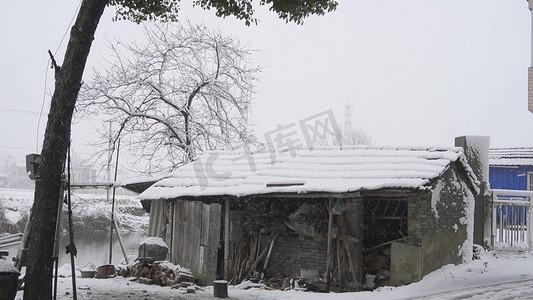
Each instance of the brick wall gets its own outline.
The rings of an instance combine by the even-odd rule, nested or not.
[[[472,239],[472,223],[467,221],[467,211],[472,210],[473,200],[471,193],[465,183],[464,175],[458,171],[456,165],[452,164],[447,171],[431,184],[432,189],[411,194],[408,201],[408,239],[406,244],[396,243],[393,247],[393,255],[391,265],[391,283],[396,285],[409,283],[420,280],[423,276],[447,264],[457,264],[471,256],[471,250],[466,242]]]
[[[465,221],[467,204],[464,200],[467,194],[465,186],[458,184],[464,180],[453,164],[433,185],[433,191],[410,197],[408,211],[408,233],[409,237],[408,244],[421,247],[422,253],[422,276],[444,265],[461,263],[463,259],[461,249],[468,238],[468,227]]]
[[[318,274],[322,274],[326,272],[327,242],[318,242],[311,239],[301,240],[297,237],[287,236],[280,236],[276,241],[273,248],[271,257],[267,268],[268,270],[267,274],[273,276],[282,272],[289,276],[293,275],[296,276],[300,276],[300,269],[314,269],[318,271]],[[260,242],[264,245],[269,245],[270,242],[265,238]]]
[[[433,184],[433,193],[439,194],[433,196],[437,198],[432,199],[432,195],[429,191],[410,196],[408,204],[408,226],[409,243],[415,245],[421,245],[423,236],[428,233],[438,233],[444,230],[448,230],[459,231],[459,228],[466,226],[459,221],[465,216],[465,205],[464,199],[466,192],[458,182],[465,180],[459,176],[455,168],[451,168]]]

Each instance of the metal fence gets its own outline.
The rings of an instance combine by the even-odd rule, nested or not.
[[[533,233],[531,220],[533,191],[503,190],[492,190],[492,237],[493,249],[502,250],[532,250]]]

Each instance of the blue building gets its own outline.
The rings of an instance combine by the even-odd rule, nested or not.
[[[523,147],[521,148],[494,148],[490,150],[489,171],[489,180],[491,189],[531,190],[533,190],[533,147]]]

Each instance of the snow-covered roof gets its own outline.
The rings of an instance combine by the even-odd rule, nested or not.
[[[533,165],[533,147],[521,147],[517,148],[494,148],[490,149],[490,153],[489,164],[492,166],[502,165],[503,166]]]
[[[418,189],[425,186],[433,179],[441,175],[452,162],[459,161],[470,174],[471,170],[464,157],[462,148],[408,148],[365,146],[351,146],[340,148],[303,149],[280,152],[263,152],[251,153],[222,151],[205,153],[193,162],[181,167],[169,177],[156,183],[137,197],[143,200],[170,199],[189,196],[193,197],[222,195],[241,196],[274,193],[307,193],[316,192],[341,193],[392,188]],[[475,182],[475,176],[471,173],[469,177]]]

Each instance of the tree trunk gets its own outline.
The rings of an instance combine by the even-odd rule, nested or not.
[[[52,97],[41,155],[41,164],[39,170],[39,176],[36,180],[34,201],[30,221],[33,225],[30,237],[24,295],[24,299],[52,299],[52,275],[54,236],[60,191],[61,179],[67,148],[70,142],[71,120],[80,87],[83,73],[98,23],[108,1],[104,0],[83,0],[75,23],[71,30],[70,38],[62,67],[55,66],[55,90]]]

